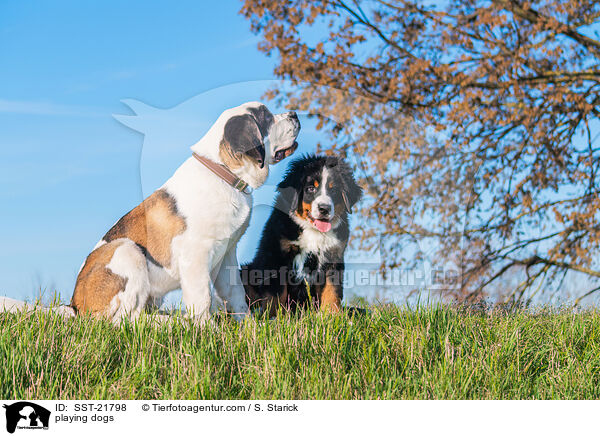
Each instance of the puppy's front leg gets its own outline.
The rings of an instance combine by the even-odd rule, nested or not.
[[[336,312],[340,311],[342,306],[341,302],[343,297],[343,267],[337,266],[326,271],[326,277],[325,284],[322,289],[319,300],[319,305],[321,310],[328,310]]]
[[[236,247],[229,249],[225,255],[217,273],[215,281],[215,288],[220,297],[225,303],[227,311],[232,314],[236,320],[240,320],[245,317],[249,310],[245,296],[245,290],[241,281],[237,259]]]
[[[209,319],[210,315],[211,299],[210,276],[207,257],[198,257],[194,261],[188,260],[184,260],[180,261],[180,279],[184,302],[188,316],[195,318],[202,324]]]

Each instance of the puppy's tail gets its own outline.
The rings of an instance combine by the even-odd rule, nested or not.
[[[49,307],[45,307],[38,304],[33,304],[17,300],[7,297],[0,296],[0,313],[19,313],[39,311],[56,313],[66,318],[75,316],[75,312],[73,308],[69,306],[61,305]]]

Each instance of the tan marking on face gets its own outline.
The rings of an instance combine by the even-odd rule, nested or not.
[[[127,279],[115,274],[107,268],[117,248],[122,245],[123,241],[116,241],[103,245],[94,250],[87,258],[85,263],[77,278],[71,304],[79,313],[90,313],[96,315],[102,314],[108,308],[113,297],[124,290],[127,282]]]
[[[174,237],[186,230],[186,224],[184,218],[178,214],[174,199],[164,190],[158,190],[118,221],[102,239],[108,242],[121,238],[127,238],[144,248],[152,258],[164,267],[170,267],[172,250],[171,243]]]
[[[219,156],[225,166],[226,166],[230,169],[238,169],[244,166],[244,154],[235,152],[227,141],[223,140],[220,144],[219,151]]]
[[[301,205],[301,209],[299,212],[297,209],[296,214],[297,216],[305,220],[309,220],[308,216],[309,216],[311,208],[311,204],[303,201]]]
[[[316,180],[314,180],[313,184],[317,189],[319,186],[319,182]]]
[[[241,168],[247,165],[259,167],[258,162],[246,155],[246,154],[234,151],[233,149],[227,141],[223,140],[220,144],[219,151],[219,156],[223,164],[227,167],[232,170]]]
[[[335,312],[339,312],[341,308],[341,286],[334,284],[327,276],[325,285],[322,290],[319,299],[319,305],[321,310],[329,310]]]

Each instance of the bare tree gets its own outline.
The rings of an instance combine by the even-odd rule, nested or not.
[[[600,2],[579,0],[522,1],[518,0],[457,0],[439,3],[414,0],[318,0],[312,1],[246,0],[241,12],[250,19],[253,31],[263,36],[259,49],[277,57],[276,76],[290,80],[297,86],[272,90],[271,97],[286,97],[292,105],[320,116],[320,127],[330,132],[328,148],[340,153],[360,155],[365,177],[362,181],[373,199],[362,212],[365,219],[378,225],[360,230],[359,239],[367,248],[381,234],[387,267],[414,261],[404,248],[411,241],[435,240],[439,261],[453,260],[462,270],[458,295],[469,300],[484,294],[492,285],[519,270],[523,280],[515,284],[508,298],[519,299],[536,292],[559,287],[567,272],[578,272],[592,279],[600,278],[597,258],[600,238],[598,182],[600,91],[600,39],[597,32],[600,13]],[[598,288],[581,289],[593,293]]]

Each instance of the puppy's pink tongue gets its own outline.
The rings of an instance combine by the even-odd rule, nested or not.
[[[320,232],[328,232],[331,228],[331,223],[327,221],[324,221],[316,219],[314,220],[314,224]]]

